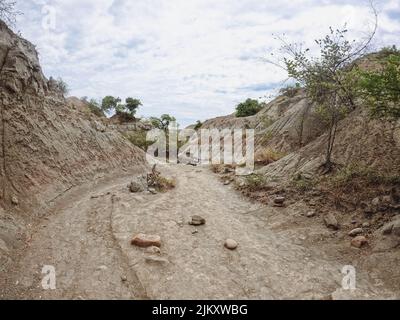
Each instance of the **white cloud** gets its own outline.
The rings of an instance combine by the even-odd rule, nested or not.
[[[272,34],[283,33],[292,41],[310,41],[323,35],[330,25],[338,27],[347,22],[355,37],[365,30],[370,15],[364,2],[352,0],[287,0],[281,1],[263,0],[88,0],[20,0],[19,7],[25,13],[18,23],[23,35],[38,46],[46,75],[61,76],[68,82],[74,95],[98,97],[110,94],[123,97],[134,96],[142,99],[144,106],[139,113],[148,116],[171,112],[184,124],[219,115],[231,113],[238,102],[248,97],[258,98],[267,94],[273,86],[285,80],[286,76],[282,71],[262,61],[269,53],[278,49],[280,43],[273,39]],[[379,2],[380,13],[379,46],[399,43],[400,19],[393,18],[399,7],[398,0],[383,0]],[[55,7],[57,14],[56,29],[51,33],[44,32],[40,23],[43,18],[41,10],[44,3]]]

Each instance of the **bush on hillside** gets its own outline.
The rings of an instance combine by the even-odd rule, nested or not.
[[[400,118],[400,52],[398,51],[383,58],[382,66],[379,70],[369,71],[362,71],[358,70],[359,74],[358,90],[360,95],[368,105],[372,117],[392,120],[396,120]]]
[[[299,91],[300,91],[301,87],[299,83],[294,84],[296,85],[288,85],[280,90],[279,92],[280,94],[290,98],[294,97]]]
[[[239,104],[236,108],[236,117],[245,117],[252,116],[258,113],[262,108],[262,104],[259,103],[259,101],[252,99],[247,99],[246,101]]]

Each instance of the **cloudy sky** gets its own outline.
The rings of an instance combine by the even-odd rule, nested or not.
[[[346,22],[353,37],[360,37],[371,29],[371,14],[366,1],[357,0],[101,0],[17,0],[19,9],[24,15],[19,17],[17,27],[25,38],[37,45],[42,65],[46,76],[61,77],[69,84],[71,96],[100,98],[108,94],[123,98],[130,96],[140,98],[144,105],[138,113],[143,116],[158,116],[164,113],[174,114],[181,124],[185,125],[216,116],[232,113],[236,104],[247,98],[269,97],[286,79],[285,73],[265,61],[273,53],[277,53],[280,43],[274,39],[273,34],[284,34],[289,41],[304,42],[311,45],[313,39],[321,37],[330,26],[340,27]],[[395,44],[400,45],[400,0],[377,0],[379,15],[379,30],[375,47]]]

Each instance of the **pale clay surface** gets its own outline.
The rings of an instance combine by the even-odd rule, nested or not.
[[[216,177],[208,170],[182,166],[163,168],[164,174],[176,176],[178,184],[175,190],[162,194],[131,194],[126,186],[131,177],[122,178],[106,185],[90,186],[87,193],[81,192],[60,199],[57,212],[44,224],[38,227],[21,259],[20,264],[8,278],[9,282],[7,296],[40,299],[239,299],[284,299],[288,298],[309,299],[322,299],[332,294],[334,298],[371,298],[393,296],[375,285],[359,271],[357,282],[358,290],[352,293],[341,290],[342,264],[330,261],[323,252],[316,252],[294,243],[292,239],[274,231],[268,224],[268,212],[274,209],[249,202],[229,187],[223,187]],[[155,254],[131,245],[130,240],[137,232],[162,236],[161,254]],[[57,290],[44,291],[41,287],[42,265],[54,265],[57,273]],[[207,224],[198,228],[187,224],[193,215],[200,215],[207,220]],[[235,251],[224,249],[224,241],[229,238],[235,239],[240,245]]]

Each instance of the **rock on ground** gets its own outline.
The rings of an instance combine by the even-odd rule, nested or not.
[[[138,234],[131,240],[131,244],[136,246],[145,248],[154,246],[157,247],[161,247],[161,240],[160,236],[156,235],[150,235],[142,234]]]
[[[324,217],[324,221],[327,227],[332,229],[334,230],[338,230],[339,228],[339,224],[334,214],[333,213],[329,213]]]

